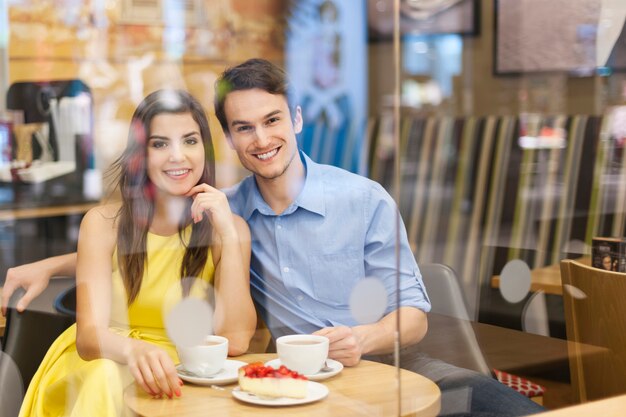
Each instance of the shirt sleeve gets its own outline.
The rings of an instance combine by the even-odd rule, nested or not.
[[[401,219],[397,228],[396,218],[399,214],[397,206],[389,194],[375,182],[370,193],[369,209],[366,213],[367,228],[364,249],[365,277],[375,277],[381,280],[387,290],[388,298],[388,306],[384,314],[388,314],[404,306],[414,307],[426,312],[430,311],[431,305],[416,261],[409,245],[405,226]],[[397,269],[396,252],[396,232],[399,233],[399,289],[397,285],[396,273]],[[399,290],[399,304],[396,298]]]

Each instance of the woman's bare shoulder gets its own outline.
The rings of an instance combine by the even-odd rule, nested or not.
[[[94,227],[100,227],[115,228],[120,207],[121,207],[121,203],[117,202],[97,206],[89,210],[85,215],[83,220],[83,224],[88,224]]]

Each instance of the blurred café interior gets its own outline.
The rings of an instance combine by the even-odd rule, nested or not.
[[[626,311],[622,300],[626,297],[626,1],[611,0],[0,0],[0,286],[11,267],[75,251],[81,219],[92,206],[118,197],[106,172],[125,146],[131,116],[138,103],[150,92],[166,87],[187,89],[204,105],[211,123],[219,188],[233,185],[248,175],[226,141],[213,110],[214,81],[224,69],[250,58],[263,57],[285,68],[293,81],[305,124],[297,144],[314,161],[340,167],[379,182],[396,201],[408,239],[423,276],[432,304],[428,334],[422,343],[424,352],[456,365],[488,373],[544,405],[550,411],[606,399],[626,403]],[[43,327],[59,334],[75,317],[58,301],[73,279],[60,277],[28,309],[45,313],[28,322],[26,343],[38,349],[20,349],[9,339],[18,326],[2,325],[4,357],[15,351],[39,351],[32,357],[13,358],[26,385],[49,345],[35,337]]]

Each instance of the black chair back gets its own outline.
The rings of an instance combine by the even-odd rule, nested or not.
[[[27,310],[20,314],[13,308],[8,309],[5,332],[4,353],[12,358],[21,374],[24,390],[28,386],[50,346],[59,335],[75,322],[75,317],[33,310]]]
[[[75,314],[76,302],[75,288],[72,284],[71,288],[65,288],[53,298],[53,308],[39,309],[32,306],[22,313],[17,312],[14,308],[8,308],[7,312],[6,323],[3,345],[4,356],[8,355],[12,359],[20,373],[25,391],[43,359],[49,348],[58,336],[75,322]],[[42,295],[41,299],[48,295]],[[9,302],[10,306],[15,304]],[[49,288],[54,290],[59,288]]]

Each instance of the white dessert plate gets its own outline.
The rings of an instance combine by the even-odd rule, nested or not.
[[[324,385],[316,382],[308,381],[307,388],[307,397],[298,399],[296,398],[278,397],[280,398],[261,397],[244,391],[241,391],[239,387],[233,388],[232,395],[239,400],[248,403],[267,406],[287,406],[304,404],[318,401],[326,397],[330,390]]]
[[[315,374],[305,375],[310,381],[318,381],[323,380],[329,378],[338,374],[342,371],[344,367],[342,363],[332,359],[327,359],[326,362],[327,366],[332,370],[322,372],[322,371]],[[274,369],[278,369],[281,365],[280,359],[275,359],[265,363],[266,366],[270,366],[274,368]]]
[[[227,359],[225,362],[224,368],[216,374],[206,377],[196,375],[184,369],[184,365],[180,364],[176,366],[178,376],[184,381],[199,385],[203,385],[207,386],[214,385],[223,385],[235,382],[238,380],[238,371],[240,367],[247,365],[247,363],[240,361]]]

